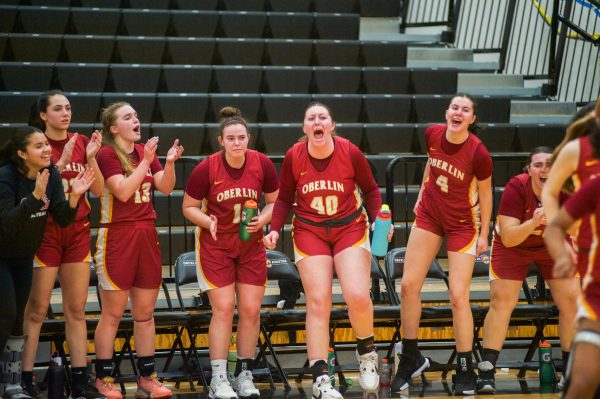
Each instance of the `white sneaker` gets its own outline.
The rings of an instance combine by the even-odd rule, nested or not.
[[[248,370],[244,370],[237,377],[236,376],[232,382],[233,389],[237,392],[239,398],[260,398],[260,393],[253,383],[253,377],[252,372]]]
[[[209,390],[209,394],[208,397],[214,399],[237,399],[238,395],[236,393],[233,389],[228,379],[226,374],[215,374],[212,378]]]
[[[313,385],[312,392],[313,390],[313,399],[343,399],[343,396],[331,385],[331,381],[328,375],[322,375],[317,378]]]
[[[378,361],[378,357],[377,352],[373,350],[367,354],[359,355],[356,353],[359,364],[360,375],[359,380],[360,385],[364,391],[370,392],[374,392],[378,390],[379,386]]]

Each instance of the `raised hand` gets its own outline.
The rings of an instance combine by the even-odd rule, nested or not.
[[[68,141],[64,146],[62,154],[60,158],[56,164],[59,168],[59,170],[63,170],[65,166],[71,163],[72,156],[74,147],[76,142],[78,138],[78,134],[76,132]]]
[[[166,160],[168,162],[173,162],[180,158],[180,157],[184,150],[184,147],[179,145],[179,139],[176,139],[173,144],[173,145],[169,150],[167,153]]]
[[[149,139],[146,143],[145,147],[144,148],[144,160],[146,160],[150,164],[153,160],[157,150],[158,144],[159,139],[158,136],[154,136]]]
[[[86,168],[85,172],[80,172],[76,177],[76,178],[71,181],[71,195],[79,196],[82,195],[89,189],[95,178],[95,171],[91,168]]]
[[[88,144],[86,148],[86,156],[88,159],[93,158],[95,157],[97,153],[100,149],[102,145],[102,138],[101,133],[97,130],[95,130],[92,135]]]
[[[33,193],[32,193],[35,198],[39,200],[42,199],[43,195],[45,194],[50,174],[48,169],[44,168],[37,174],[36,178],[35,187]]]

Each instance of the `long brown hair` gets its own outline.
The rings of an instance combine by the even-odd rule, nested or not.
[[[115,152],[121,164],[121,166],[125,173],[125,176],[129,176],[135,169],[130,160],[128,154],[115,142],[115,135],[111,133],[110,128],[116,123],[117,117],[116,112],[121,108],[125,106],[130,106],[130,104],[126,102],[117,102],[110,105],[106,108],[102,110],[101,118],[102,128],[101,132],[103,140],[103,144],[111,147]]]

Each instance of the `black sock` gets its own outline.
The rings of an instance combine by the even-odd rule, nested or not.
[[[483,348],[482,361],[489,361],[495,368],[499,355],[499,351],[487,348]]]
[[[562,351],[563,372],[563,374],[566,373],[567,366],[568,364],[570,353],[570,351]]]
[[[457,370],[461,372],[466,372],[473,369],[472,360],[472,351],[467,351],[469,352],[458,352],[457,355]]]
[[[418,353],[418,339],[403,339],[402,342],[402,353],[406,355],[412,356],[416,356]]]
[[[254,366],[254,359],[252,358],[242,359],[238,358],[236,362],[236,369],[235,367],[234,377],[236,377],[243,371],[252,371]]]
[[[71,369],[72,381],[72,385],[77,386],[86,385],[88,382],[87,368],[85,367],[72,367]]]
[[[313,382],[315,382],[317,378],[323,375],[328,375],[328,371],[329,373],[327,362],[324,360],[317,360],[311,367],[311,371],[313,375]]]
[[[95,365],[96,378],[101,379],[102,379],[106,377],[111,377],[114,369],[114,367],[112,359],[98,359],[97,357]]]
[[[357,350],[359,355],[361,355],[369,353],[375,351],[374,338],[372,334],[371,336],[363,339],[357,339]]]
[[[33,371],[22,371],[21,374],[21,385],[24,386],[29,386],[33,385]]]
[[[137,359],[137,363],[140,374],[140,376],[144,377],[148,377],[154,372],[155,368],[155,360],[154,356],[148,356],[144,357],[138,357]]]

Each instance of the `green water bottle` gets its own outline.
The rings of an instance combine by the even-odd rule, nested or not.
[[[556,380],[554,365],[552,359],[552,349],[550,344],[546,341],[542,341],[539,346],[538,350],[539,362],[539,379],[541,384],[553,384]]]
[[[251,239],[253,233],[247,232],[246,228],[248,223],[258,214],[258,207],[257,203],[253,200],[247,200],[244,204],[241,215],[241,220],[239,234],[239,239],[246,241]]]
[[[332,386],[335,386],[335,352],[333,348],[329,348],[328,351],[327,363],[328,367],[328,373],[331,383]]]
[[[231,339],[231,343],[228,351],[227,362],[227,367],[229,378],[232,379],[234,375],[237,361],[237,356],[236,337],[232,335]]]

